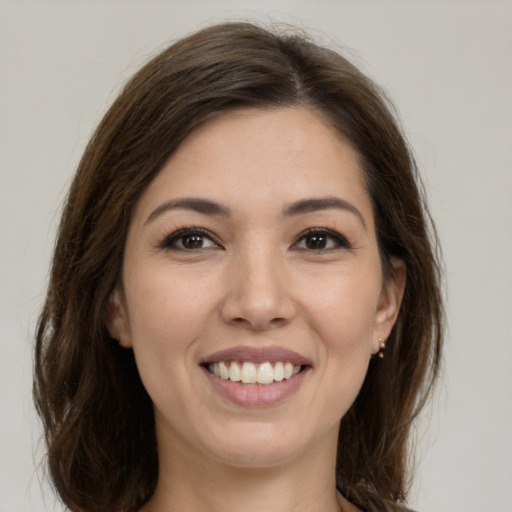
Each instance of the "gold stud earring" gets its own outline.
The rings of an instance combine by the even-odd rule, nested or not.
[[[379,337],[378,340],[380,349],[378,353],[378,357],[380,358],[384,358],[384,354],[383,351],[385,350],[386,346],[386,342],[383,338]]]

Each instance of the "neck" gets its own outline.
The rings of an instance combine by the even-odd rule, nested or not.
[[[277,466],[262,468],[245,468],[235,467],[214,459],[207,460],[199,454],[194,454],[192,450],[162,450],[163,446],[159,445],[160,462],[159,467],[159,478],[154,495],[141,512],[194,512],[198,510],[205,512],[238,512],[242,507],[245,512],[275,511],[284,512],[309,512],[313,510],[321,510],[327,512],[335,512],[352,510],[347,502],[337,494],[335,482],[335,444],[328,438],[323,450],[317,448],[295,458],[291,461]]]

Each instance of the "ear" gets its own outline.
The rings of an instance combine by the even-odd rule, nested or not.
[[[127,312],[125,302],[124,295],[119,285],[114,288],[109,297],[107,305],[106,318],[106,325],[110,335],[114,339],[118,340],[120,346],[127,348],[131,348],[132,346]]]
[[[380,339],[387,340],[395,323],[399,313],[405,287],[406,279],[406,267],[404,261],[397,259],[392,259],[391,264],[392,267],[391,274],[384,283],[382,288],[375,319],[374,329],[372,343],[372,353],[377,354],[380,349]]]

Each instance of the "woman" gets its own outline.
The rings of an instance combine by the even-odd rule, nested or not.
[[[277,35],[250,24],[229,23],[205,29],[165,49],[132,78],[105,116],[85,151],[70,191],[58,235],[47,299],[38,325],[34,397],[45,427],[50,473],[59,496],[72,511],[243,510],[402,511],[407,495],[407,442],[411,424],[428,397],[438,372],[442,335],[442,312],[434,232],[429,227],[429,216],[419,192],[414,161],[384,97],[374,84],[342,56],[312,43],[301,35]]]

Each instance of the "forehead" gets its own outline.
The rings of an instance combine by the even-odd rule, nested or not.
[[[206,122],[190,134],[163,167],[140,199],[137,210],[147,211],[158,203],[174,197],[193,196],[203,196],[222,202],[245,206],[250,203],[253,209],[260,205],[290,203],[305,197],[324,197],[333,194],[358,203],[358,207],[371,213],[370,200],[366,189],[358,152],[319,113],[303,107],[268,109],[242,109],[223,113]]]

